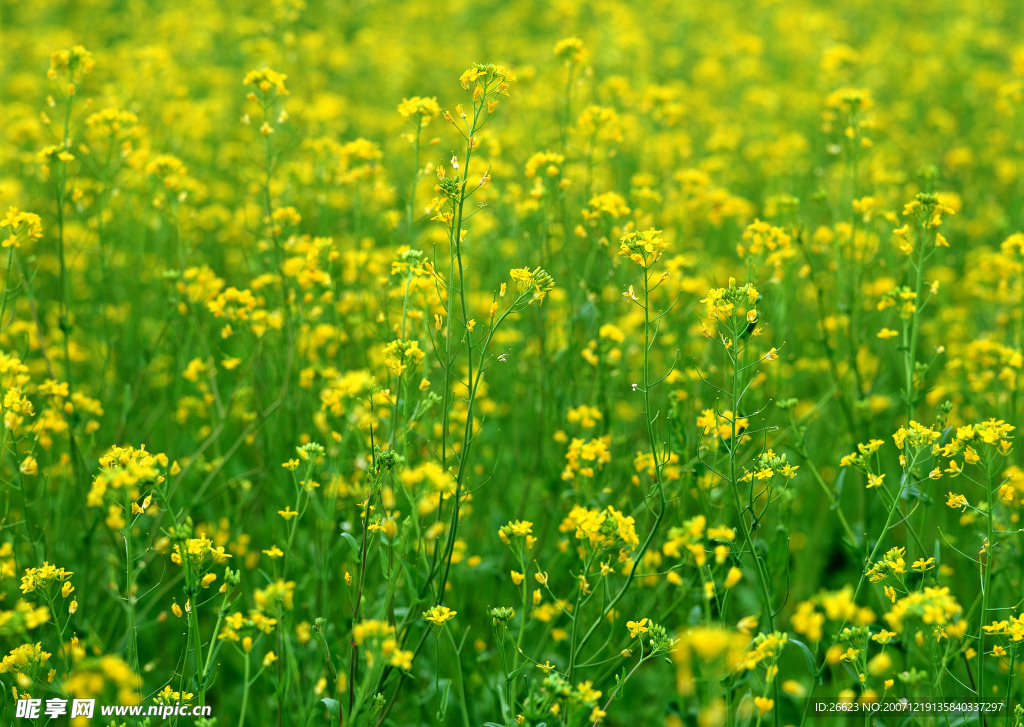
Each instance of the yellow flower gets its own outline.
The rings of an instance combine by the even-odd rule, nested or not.
[[[647,632],[649,630],[647,626],[649,618],[644,618],[639,621],[628,621],[626,625],[630,632],[630,638],[637,638],[639,634]]]
[[[888,644],[897,634],[894,632],[888,631],[884,629],[877,634],[872,635],[872,640],[880,644]]]
[[[641,267],[648,267],[659,259],[661,255],[667,248],[667,243],[663,240],[661,230],[649,229],[641,232],[630,232],[623,235],[620,239],[620,246],[619,255],[628,258]]]
[[[739,583],[742,578],[742,571],[737,567],[733,566],[729,570],[724,583],[725,589],[730,589]]]
[[[435,97],[423,97],[415,96],[402,100],[398,107],[398,111],[401,116],[409,120],[418,128],[424,128],[432,120],[442,113]]]
[[[10,247],[19,248],[25,241],[41,239],[43,235],[42,231],[41,218],[35,214],[21,211],[17,208],[11,207],[6,214],[0,221],[0,232],[5,228],[9,228],[9,232],[0,245],[5,248]]]
[[[547,661],[543,664],[538,664],[535,666],[543,671],[547,674],[556,669],[556,666],[550,663],[550,661]]]
[[[759,711],[762,715],[772,710],[774,706],[774,700],[762,696],[754,697],[754,702]]]
[[[525,285],[529,285],[531,277],[531,272],[529,268],[524,267],[522,268],[516,268],[510,269],[510,276],[515,282],[525,286]]]
[[[796,680],[791,679],[783,682],[781,686],[783,692],[791,696],[798,698],[802,698],[806,695],[807,691],[803,684]]]
[[[577,64],[583,62],[586,57],[586,51],[582,40],[576,37],[569,37],[558,41],[554,47],[554,54],[559,57],[565,59],[567,64]]]
[[[70,82],[69,95],[73,95],[75,86],[81,82],[83,78],[91,72],[95,65],[91,52],[81,45],[76,45],[69,49],[65,49],[55,52],[51,56],[51,64],[47,74],[49,78],[55,80],[62,75]]]
[[[469,90],[471,84],[475,84],[474,95],[474,101],[480,101],[485,99],[493,99],[498,95],[509,96],[508,90],[516,80],[515,76],[507,67],[496,64],[476,64],[461,74],[460,82],[464,89]],[[490,104],[496,103],[496,100],[490,100],[489,111],[494,109]]]
[[[268,69],[250,71],[243,79],[243,85],[252,85],[257,87],[263,95],[267,95],[273,88],[277,95],[288,95],[288,92],[284,85],[287,75]]]
[[[414,652],[406,650],[395,650],[392,654],[389,662],[391,666],[406,670],[406,671],[411,670]]]
[[[45,562],[41,568],[26,568],[20,587],[23,593],[39,592],[46,591],[53,583],[57,582],[62,584],[71,577],[74,573]]]
[[[949,491],[946,503],[948,507],[955,509],[966,510],[969,504],[965,496],[961,494],[956,494]]]
[[[279,510],[278,513],[284,520],[288,521],[300,513],[290,510],[290,506],[286,506],[286,510]]]
[[[29,455],[24,458],[20,464],[19,469],[21,473],[27,476],[33,476],[37,474],[38,470],[38,464],[36,458],[31,455]]]
[[[436,626],[440,626],[452,619],[458,614],[446,606],[434,606],[423,614],[425,619],[432,624]]]

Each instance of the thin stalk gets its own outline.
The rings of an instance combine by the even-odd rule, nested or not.
[[[461,666],[461,654],[459,649],[449,628],[445,625],[443,628],[455,653],[458,679],[458,690],[460,710],[462,718],[463,727],[470,727],[470,721],[465,690],[464,678]]]
[[[245,654],[243,681],[243,692],[239,718],[238,727],[244,727],[246,717],[250,687],[251,658],[249,653]]]
[[[982,567],[982,581],[981,608],[978,633],[979,645],[978,680],[978,696],[979,702],[985,701],[987,697],[985,689],[985,658],[986,654],[985,645],[985,627],[989,607],[992,578],[992,555],[994,530],[993,523],[993,509],[995,502],[994,479],[990,472],[990,463],[986,461],[987,496],[985,557]],[[987,724],[987,720],[982,716],[983,724]]]
[[[899,491],[897,491],[888,512],[887,518],[880,535],[866,561],[870,563],[875,561],[884,543],[884,535],[889,532],[900,502]],[[804,725],[814,704],[814,693],[827,665],[827,661],[823,661],[821,665],[817,670],[811,683],[811,687],[805,702],[805,707],[800,720],[799,726]],[[865,576],[863,569],[850,602],[855,603],[865,581]],[[839,637],[848,622],[844,619],[836,633],[829,648],[824,651],[826,655],[837,642]],[[902,481],[899,489],[903,489]]]
[[[123,504],[125,510],[126,522],[124,535],[126,558],[126,591],[125,595],[128,621],[128,634],[130,654],[130,662],[135,674],[141,674],[139,662],[137,624],[135,610],[135,592],[133,553],[132,523],[132,512],[131,507],[132,501],[129,488],[124,488],[125,500]]]
[[[914,301],[915,309],[909,324],[909,347],[905,362],[906,412],[908,424],[914,417],[915,402],[914,389],[914,381],[915,365],[919,331],[919,321],[921,302],[921,291],[923,283],[923,273],[926,247],[931,239],[926,239],[922,241],[916,266],[915,296]]]
[[[737,349],[735,342],[739,340],[739,332],[734,329],[732,333],[733,348],[727,351],[732,367],[731,403],[732,415],[729,454],[729,479],[735,505],[739,528],[743,536],[745,546],[753,558],[761,597],[766,613],[767,624],[769,633],[775,632],[775,616],[767,574],[765,573],[761,559],[756,550],[754,541],[747,526],[739,492],[739,484],[737,469],[737,452],[740,434],[738,426],[740,404],[746,388],[740,389],[739,377],[741,370],[739,358],[743,349]],[[778,681],[773,679],[773,694],[776,704],[781,704]],[[773,710],[773,716],[776,727],[779,723],[779,710]]]
[[[573,648],[571,658],[581,653],[584,647],[607,616],[627,592],[644,557],[661,525],[666,509],[666,501],[662,470],[662,460],[659,454],[654,427],[654,420],[651,415],[650,390],[650,363],[649,356],[652,343],[651,333],[650,298],[650,282],[649,271],[645,265],[644,274],[644,345],[642,374],[644,409],[649,443],[654,458],[655,482],[659,504],[652,527],[640,548],[633,557],[633,564],[625,582],[618,592],[604,607],[599,618],[595,620],[578,645]],[[572,678],[571,668],[569,678]]]

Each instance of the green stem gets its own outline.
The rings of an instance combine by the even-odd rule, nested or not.
[[[71,290],[65,252],[65,209],[67,194],[67,162],[58,159],[56,183],[58,260],[59,266],[59,286],[61,291],[59,325],[62,335],[65,368],[64,375],[68,388],[68,396],[69,402],[74,394],[74,384],[71,364],[69,339],[71,330],[70,315]],[[64,412],[67,421],[70,451],[73,468],[74,482],[79,483],[81,472],[78,449],[74,432],[74,420],[71,413]],[[67,97],[66,102],[62,141],[64,152],[70,152],[70,122],[74,95]],[[39,345],[45,349],[45,340],[41,339]]]
[[[986,623],[990,596],[992,568],[993,531],[994,485],[993,478],[990,474],[990,463],[986,460],[985,465],[987,479],[987,494],[988,500],[986,514],[986,526],[985,559],[983,566],[983,587],[981,597],[981,608],[978,633],[979,645],[978,676],[978,701],[985,701],[987,697],[985,690],[985,632],[984,627]]]
[[[1005,714],[1004,727],[1010,727],[1010,721],[1013,710],[1008,706],[1011,704],[1013,684],[1015,674],[1015,670],[1017,650],[1016,645],[1011,646],[1011,656],[1009,668],[1007,676],[1006,697],[1006,702],[1004,705]]]
[[[633,563],[625,583],[611,600],[604,606],[598,619],[593,623],[580,642],[574,649],[574,654],[579,654],[608,614],[612,611],[628,590],[643,559],[660,527],[666,511],[666,501],[662,470],[663,462],[659,454],[651,411],[650,396],[649,355],[652,344],[651,334],[649,269],[644,268],[644,343],[642,381],[643,385],[644,408],[648,437],[654,461],[656,488],[659,501],[659,508],[655,516],[655,520],[646,538],[638,551],[633,556]]]
[[[243,684],[243,692],[239,718],[238,727],[244,727],[248,703],[250,687],[250,674],[251,670],[250,657],[250,653],[245,653]]]
[[[925,239],[921,243],[916,268],[915,296],[914,301],[915,308],[910,323],[908,352],[905,361],[906,397],[906,412],[908,424],[914,417],[915,402],[914,385],[915,364],[919,333],[919,319],[921,304],[921,291],[923,283],[923,274],[925,255],[925,250],[931,239],[927,234]]]
[[[229,591],[225,591],[224,598],[218,613],[218,617],[213,631],[213,635],[207,653],[207,657],[204,663],[204,671],[209,674],[210,666],[220,630],[228,606],[229,596]]]
[[[817,468],[811,459],[805,445],[802,442],[797,445],[797,450],[807,466],[815,480],[835,511],[846,536],[849,540],[852,552],[856,555],[857,541],[843,511],[839,506],[835,494],[825,481]]]
[[[742,349],[736,349],[734,344],[734,349],[728,351],[732,369],[731,406],[732,410],[731,434],[729,450],[729,478],[740,530],[743,536],[746,549],[750,552],[754,562],[761,599],[765,608],[768,632],[772,634],[775,630],[775,617],[768,578],[743,514],[743,509],[739,492],[739,481],[737,475],[737,455],[740,433],[738,426],[739,410],[745,388],[740,391],[739,376],[741,369],[739,359]],[[773,679],[773,691],[776,704],[780,704],[778,681]],[[774,724],[778,727],[779,721],[779,710],[773,710]],[[739,331],[734,330],[731,337],[734,342],[739,340]],[[757,724],[760,724],[760,713]]]
[[[414,212],[414,206],[417,187],[420,180],[421,172],[419,160],[421,135],[423,127],[419,117],[417,117],[417,129],[413,149],[414,172],[408,201],[406,207],[406,212],[409,244],[411,248],[415,241]]]
[[[524,638],[526,624],[528,616],[527,613],[528,584],[526,576],[526,567],[521,552],[519,559],[520,571],[523,575],[523,579],[521,585],[521,600],[522,606],[519,629],[516,644],[516,653],[514,662],[513,675],[510,685],[510,689],[513,700],[515,697]],[[511,706],[514,711],[515,705],[514,700]]]
[[[888,511],[887,519],[873,548],[867,559],[867,563],[874,562],[883,545],[885,534],[889,532],[900,501],[898,490]],[[799,723],[800,727],[805,724],[811,709],[814,704],[814,693],[828,663],[824,661],[817,670],[812,681],[810,690],[806,698],[804,710]],[[836,633],[829,648],[825,650],[826,656],[839,640],[839,636],[846,626],[848,620],[844,619]],[[851,602],[855,603],[865,581],[865,575],[863,569],[852,597]],[[904,487],[901,481],[900,490]]]
[[[133,559],[132,512],[131,508],[132,502],[129,488],[124,488],[125,499],[124,503],[126,523],[125,528],[126,574],[126,591],[125,595],[128,619],[128,633],[130,653],[130,664],[136,674],[141,674],[139,662],[137,625],[135,610],[135,591]]]
[[[470,727],[470,722],[468,709],[467,705],[463,672],[461,666],[461,654],[459,649],[455,642],[450,629],[446,626],[442,626],[447,636],[455,654],[457,668],[459,697],[460,709],[463,722],[463,727]]]
[[[756,570],[761,599],[766,610],[766,615],[769,631],[774,632],[774,613],[767,577],[763,570],[761,560],[757,553],[744,516],[744,512],[739,491],[739,480],[737,474],[737,452],[740,434],[738,422],[739,418],[739,409],[743,393],[740,389],[739,378],[740,371],[739,358],[739,351],[729,351],[729,357],[732,368],[731,408],[732,410],[731,433],[729,449],[729,479],[734,498],[736,513],[746,548],[752,555]],[[739,340],[734,330],[733,341]]]
[[[465,270],[462,258],[462,230],[464,222],[464,206],[467,198],[468,176],[478,122],[483,106],[477,102],[474,107],[474,118],[469,130],[466,148],[465,161],[458,205],[450,235],[449,285],[446,306],[447,311],[445,380],[442,425],[442,468],[447,466],[447,446],[453,357],[452,346],[452,308],[455,291],[455,270],[457,265],[459,281],[458,288],[467,353],[467,416],[457,472],[453,508],[443,561],[442,572],[437,593],[437,605],[441,602],[448,579],[458,528],[461,506],[463,479],[468,461],[469,450],[473,437],[473,406],[475,397],[472,332],[468,328],[469,317],[465,284]]]

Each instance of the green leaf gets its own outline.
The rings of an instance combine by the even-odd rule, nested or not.
[[[840,504],[840,500],[848,470],[844,467],[840,472],[836,480],[835,489],[835,501],[831,504],[830,509],[837,509]]]
[[[813,655],[808,646],[801,641],[797,639],[789,637],[788,642],[797,646],[802,651],[809,671],[812,676],[817,675],[817,670]]]
[[[352,551],[353,557],[357,563],[359,563],[360,557],[360,547],[353,535],[342,531],[341,536],[350,547]]]
[[[439,705],[439,709],[436,715],[439,721],[443,721],[448,707],[452,683],[450,680],[445,680],[444,688],[440,696]]]
[[[330,698],[322,698],[320,701],[324,704],[327,711],[334,723],[340,722],[340,705],[337,700]]]
[[[789,550],[789,532],[787,528],[781,524],[776,527],[776,531],[773,540],[770,551],[770,562],[773,573],[781,573],[788,572]],[[779,584],[781,588],[785,582]]]
[[[511,683],[515,679],[519,677],[527,668],[531,664],[528,662],[526,662],[517,669],[511,673],[507,675],[506,679],[506,683]]]

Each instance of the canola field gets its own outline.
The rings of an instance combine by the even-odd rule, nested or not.
[[[1013,0],[641,2],[419,2],[0,1],[0,397],[0,725],[455,727],[934,725],[1024,726],[1024,468],[1016,444],[1024,411],[1024,17]]]

